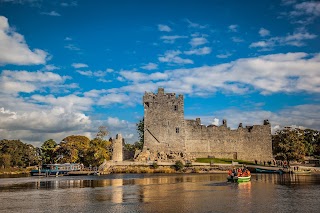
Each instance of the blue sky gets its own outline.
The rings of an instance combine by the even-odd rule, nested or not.
[[[18,139],[38,146],[46,140],[52,138],[59,142],[68,135],[79,134],[93,138],[100,125],[107,126],[112,136],[120,132],[129,143],[137,140],[135,125],[143,116],[142,97],[145,91],[156,92],[158,87],[164,87],[166,92],[174,92],[185,96],[185,118],[190,119],[201,118],[203,124],[220,124],[223,119],[228,119],[228,125],[233,129],[241,122],[245,125],[262,124],[264,119],[269,119],[273,130],[286,126],[297,126],[308,128],[320,129],[320,41],[320,2],[291,0],[273,1],[203,1],[90,1],[0,0],[0,138]]]

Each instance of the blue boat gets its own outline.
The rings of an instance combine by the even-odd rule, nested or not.
[[[264,169],[256,168],[255,171],[257,173],[273,173],[282,174],[285,173],[281,170],[280,169],[276,170],[272,170]]]
[[[55,176],[66,175],[71,171],[79,171],[81,170],[81,166],[80,164],[66,163],[64,164],[43,164],[41,168],[34,170],[33,170],[29,173],[33,176]]]

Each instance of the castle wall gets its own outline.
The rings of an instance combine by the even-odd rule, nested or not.
[[[207,127],[200,124],[200,120],[197,121],[187,120],[185,129],[186,131],[186,152],[191,154],[197,158],[210,156],[218,158],[222,158],[239,159],[252,161],[256,159],[259,160],[268,160],[272,159],[271,129],[270,124],[262,125],[257,125],[247,128],[240,127],[235,130],[231,130],[225,125],[217,127],[212,125]]]
[[[264,125],[256,125],[243,128],[241,124],[237,130],[231,130],[227,127],[227,123],[224,119],[222,126],[216,126],[212,125],[208,126],[201,125],[200,119],[192,120],[184,120],[184,104],[182,95],[176,96],[175,93],[164,93],[164,89],[158,88],[158,94],[146,92],[143,98],[144,110],[144,144],[143,153],[147,150],[154,152],[178,152],[190,154],[197,158],[210,156],[218,158],[240,159],[252,161],[257,160],[272,160],[272,149],[271,128],[269,123],[265,121]]]

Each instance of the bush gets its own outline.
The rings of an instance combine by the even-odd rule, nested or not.
[[[176,171],[181,171],[182,170],[184,166],[182,162],[179,160],[175,162],[175,167]]]
[[[154,169],[157,169],[159,167],[157,163],[155,161],[152,165],[153,170]]]

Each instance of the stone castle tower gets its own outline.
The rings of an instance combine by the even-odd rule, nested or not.
[[[112,148],[113,146],[112,160],[115,161],[119,162],[123,161],[123,154],[124,140],[121,135],[122,134],[117,134],[115,139],[112,139]]]
[[[143,98],[144,112],[144,146],[141,155],[151,160],[158,160],[159,155],[163,159],[168,159],[164,155],[172,159],[172,153],[177,153],[182,156],[188,155],[198,158],[212,156],[219,158],[223,158],[249,160],[272,160],[272,150],[271,127],[266,119],[262,125],[258,125],[243,127],[240,122],[238,129],[234,130],[230,130],[227,126],[227,121],[223,119],[223,124],[220,126],[211,125],[207,126],[202,125],[199,117],[194,120],[184,120],[184,103],[183,96],[172,93],[165,93],[163,88],[159,88],[157,94],[146,92]]]
[[[158,88],[158,94],[148,93],[146,92],[143,98],[144,110],[144,146],[150,150],[157,151],[182,150],[185,146],[185,140],[184,117],[184,103],[182,94],[176,97],[175,93],[165,93],[163,88]]]

